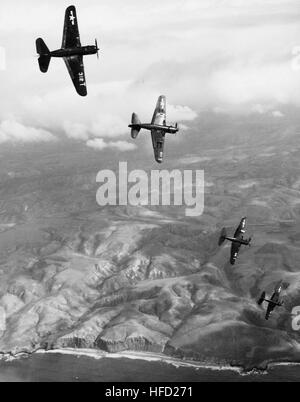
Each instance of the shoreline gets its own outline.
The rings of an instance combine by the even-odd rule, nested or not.
[[[206,363],[189,360],[184,360],[158,353],[138,351],[124,351],[115,353],[111,353],[100,350],[90,349],[86,349],[64,348],[65,349],[40,350],[35,353],[40,354],[56,354],[71,355],[79,357],[89,357],[97,360],[103,358],[122,359],[143,360],[149,362],[161,362],[179,368],[183,367],[186,368],[203,369],[215,371],[232,371],[242,376],[253,375],[263,375],[267,374],[267,370],[260,370],[254,369],[246,372],[241,366],[221,365],[210,363]]]
[[[31,353],[22,351],[13,355],[8,353],[1,356],[0,361],[9,362],[24,358],[29,358],[35,355],[40,355],[55,354],[75,356],[79,358],[84,357],[91,358],[97,360],[105,358],[110,359],[124,359],[141,360],[149,362],[161,362],[172,366],[176,368],[189,368],[197,370],[201,369],[215,371],[231,371],[236,373],[241,376],[257,375],[258,376],[267,375],[270,369],[280,366],[300,366],[300,362],[278,362],[274,361],[267,364],[267,368],[263,369],[255,368],[248,370],[240,366],[234,366],[222,364],[206,363],[189,360],[182,360],[175,357],[168,356],[161,353],[157,353],[142,351],[123,351],[115,353],[110,353],[102,350],[94,349],[60,348],[48,350],[42,349],[37,349]]]

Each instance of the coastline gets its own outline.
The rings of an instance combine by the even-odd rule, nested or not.
[[[81,356],[88,357],[98,360],[104,358],[120,359],[122,358],[136,360],[143,360],[149,362],[160,362],[171,365],[177,368],[185,367],[186,368],[193,368],[197,370],[202,369],[217,371],[232,371],[237,373],[242,376],[253,375],[253,374],[262,375],[267,374],[267,370],[258,370],[254,369],[250,371],[246,371],[241,367],[236,366],[211,364],[187,360],[181,360],[177,358],[158,353],[133,351],[126,351],[115,353],[111,353],[99,350],[89,349],[85,349],[63,348],[65,349],[41,350],[37,351],[38,354],[58,354],[71,355],[81,357]]]
[[[21,359],[33,357],[35,355],[40,355],[55,354],[75,356],[79,358],[84,357],[91,358],[96,360],[105,359],[124,359],[141,360],[149,362],[159,362],[170,365],[176,368],[191,368],[197,370],[226,371],[234,372],[242,377],[247,376],[258,376],[267,375],[270,369],[282,366],[300,366],[300,362],[293,362],[281,361],[268,362],[266,368],[253,368],[248,370],[241,366],[233,366],[233,365],[206,363],[189,360],[181,360],[175,357],[168,356],[161,353],[157,353],[140,351],[124,351],[116,353],[110,353],[102,350],[92,349],[63,348],[61,349],[53,349],[49,350],[43,349],[38,349],[32,352],[21,351],[15,354],[3,353],[0,357],[0,361],[9,362]]]

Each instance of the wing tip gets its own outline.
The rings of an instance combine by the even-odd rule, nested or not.
[[[76,16],[76,9],[75,5],[69,5],[71,6],[67,7],[65,12],[66,16],[67,17],[69,13],[73,11],[75,14]]]
[[[72,5],[68,6],[66,10],[68,10],[66,11],[70,10],[74,9],[72,10],[76,9],[75,5]]]
[[[87,90],[83,91],[78,91],[77,89],[77,92],[80,96],[85,97],[87,96]]]

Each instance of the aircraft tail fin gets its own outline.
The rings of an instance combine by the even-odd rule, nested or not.
[[[37,52],[40,56],[38,60],[41,72],[46,73],[48,70],[51,58],[51,53],[48,48],[43,39],[40,38],[36,40],[36,46]]]
[[[132,123],[130,127],[131,127],[131,136],[133,139],[137,138],[138,135],[141,129],[142,128],[138,126],[142,123],[141,122],[139,119],[137,114],[135,113],[133,113],[132,116]]]

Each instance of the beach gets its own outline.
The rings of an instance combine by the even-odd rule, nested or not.
[[[300,375],[300,364],[278,363],[270,365],[268,371],[259,371],[243,372],[242,368],[226,366],[207,365],[196,362],[183,361],[158,354],[141,352],[123,352],[115,354],[91,350],[67,349],[63,350],[39,351],[31,355],[0,361],[0,382],[109,382],[211,382],[215,381],[254,382],[275,381],[279,382],[288,381],[299,381]]]

